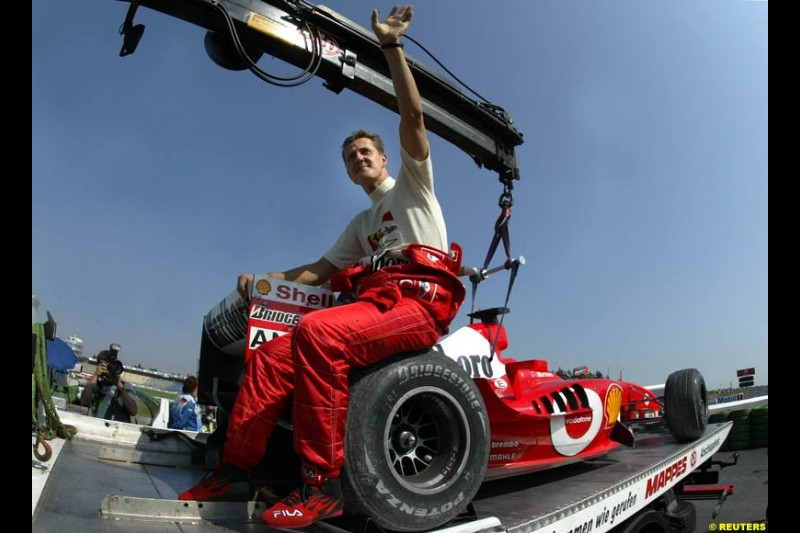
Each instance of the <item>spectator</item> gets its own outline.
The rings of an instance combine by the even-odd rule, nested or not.
[[[81,394],[80,401],[81,405],[90,407],[89,414],[95,417],[129,423],[138,412],[138,397],[134,387],[122,379],[124,374],[122,363],[117,358],[120,345],[112,344],[109,350],[102,350],[97,357],[98,363],[93,376],[89,378]]]
[[[178,395],[171,405],[168,424],[168,428],[192,431],[201,431],[200,414],[197,407],[196,398],[198,387],[198,379],[191,375],[184,379],[183,385],[182,394]]]

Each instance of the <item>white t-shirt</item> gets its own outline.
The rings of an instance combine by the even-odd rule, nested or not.
[[[356,215],[330,249],[324,254],[324,258],[340,269],[347,268],[366,258],[382,258],[381,263],[372,262],[374,266],[380,267],[397,262],[408,262],[383,255],[388,251],[400,249],[407,244],[424,244],[445,251],[448,247],[446,229],[440,206],[434,194],[433,175],[430,157],[423,161],[416,161],[401,148],[401,166],[396,180],[390,177],[385,180],[369,196],[372,206]]]

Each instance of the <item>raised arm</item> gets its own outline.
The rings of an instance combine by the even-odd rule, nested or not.
[[[394,7],[385,20],[380,23],[377,9],[373,10],[372,17],[372,27],[384,53],[388,63],[397,99],[400,122],[399,134],[402,148],[417,161],[421,161],[427,158],[429,153],[429,146],[423,118],[423,112],[421,98],[415,81],[406,61],[402,46],[392,46],[402,43],[400,39],[407,29],[410,22],[413,17],[413,10],[411,6]]]

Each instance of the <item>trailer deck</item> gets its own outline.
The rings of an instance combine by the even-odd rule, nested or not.
[[[265,503],[180,502],[175,499],[181,491],[199,481],[208,466],[197,459],[208,435],[189,432],[170,432],[146,426],[109,422],[62,411],[62,421],[80,428],[75,438],[62,444],[33,515],[33,530],[44,533],[79,530],[89,533],[110,528],[124,532],[265,531],[259,519]],[[712,456],[720,447],[731,427],[730,423],[709,425],[703,437],[691,443],[679,444],[664,430],[638,433],[635,448],[619,448],[605,457],[527,475],[485,482],[472,504],[474,515],[471,519],[441,531],[455,532],[500,531],[519,533],[542,531],[553,533],[587,530],[608,531],[651,503]],[[306,528],[310,530],[332,532],[353,531],[356,527],[352,519],[343,517]]]

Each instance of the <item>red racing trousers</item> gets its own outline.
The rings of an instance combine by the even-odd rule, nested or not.
[[[351,304],[312,312],[304,316],[293,331],[263,344],[254,352],[248,362],[229,422],[223,460],[250,472],[261,462],[269,438],[289,398],[293,398],[292,413],[294,432],[294,448],[303,461],[316,467],[323,477],[337,477],[344,462],[343,441],[349,397],[348,371],[354,366],[366,366],[399,353],[429,348],[435,344],[443,332],[442,325],[433,318],[429,305],[417,298],[403,294],[390,308],[384,309],[373,302],[360,300]],[[454,305],[457,310],[460,299]]]

